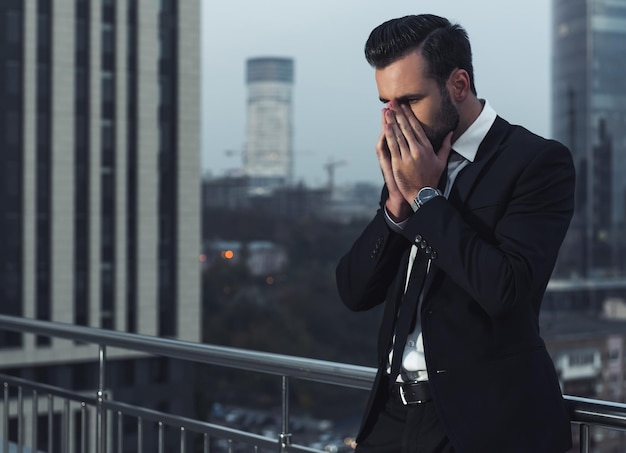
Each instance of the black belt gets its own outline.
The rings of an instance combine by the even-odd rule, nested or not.
[[[424,403],[432,400],[432,395],[429,382],[427,381],[416,381],[414,382],[400,383],[398,382],[393,384],[393,390],[400,398],[404,405],[411,405]]]

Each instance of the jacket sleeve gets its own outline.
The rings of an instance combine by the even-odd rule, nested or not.
[[[414,240],[417,235],[424,238],[437,254],[436,266],[447,274],[470,295],[492,317],[505,313],[517,304],[533,300],[540,300],[549,280],[561,245],[573,214],[574,204],[574,168],[569,150],[556,142],[550,141],[523,166],[508,189],[498,188],[493,190],[507,194],[500,201],[500,206],[483,205],[468,214],[474,217],[486,216],[485,211],[501,212],[485,230],[472,225],[451,202],[441,197],[429,201],[412,216],[404,227],[402,234],[409,240]]]
[[[346,306],[351,310],[360,311],[367,310],[385,301],[389,287],[393,282],[398,272],[404,254],[412,244],[401,235],[395,232],[387,225],[383,206],[387,198],[387,190],[383,188],[379,210],[349,250],[340,260],[336,270],[336,278],[339,295]]]

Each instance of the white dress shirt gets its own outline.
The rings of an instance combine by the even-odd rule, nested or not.
[[[451,152],[455,152],[463,158],[456,166],[449,165],[447,183],[443,194],[447,199],[457,176],[463,168],[474,161],[479,147],[491,127],[495,121],[497,114],[487,101],[483,101],[484,105],[482,111],[476,119],[468,128],[452,145],[453,149]],[[416,322],[416,327],[409,335],[404,349],[400,373],[398,377],[398,381],[428,380],[421,329],[420,325]],[[417,247],[413,245],[410,252],[405,291],[407,287],[412,265],[417,253]],[[385,209],[386,220],[392,229],[401,231],[406,221],[397,223],[392,220]],[[393,345],[390,352],[387,370],[390,374],[393,351]],[[420,295],[420,306],[422,296]]]

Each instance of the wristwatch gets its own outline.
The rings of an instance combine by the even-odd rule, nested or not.
[[[442,196],[442,192],[436,188],[428,187],[423,187],[418,193],[411,205],[414,212],[416,211],[427,202],[432,199],[438,196]]]

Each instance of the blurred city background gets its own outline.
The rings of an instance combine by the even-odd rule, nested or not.
[[[221,2],[202,0],[1,0],[0,13],[0,314],[369,367],[373,367],[380,310],[356,314],[344,308],[335,290],[334,270],[337,262],[376,211],[382,182],[373,149],[380,129],[380,107],[371,68],[364,62],[362,47],[371,29],[386,19],[425,11],[443,15],[466,26],[473,45],[478,92],[505,118],[569,146],[577,168],[576,211],[543,304],[541,328],[566,395],[626,402],[626,27],[626,0],[536,0],[496,6],[487,1],[399,2],[391,6],[368,2]],[[280,432],[280,385],[273,378],[238,370],[114,349],[107,351],[106,390],[119,401],[275,438]],[[97,353],[82,343],[0,329],[0,374],[95,395],[100,370]],[[323,451],[350,451],[368,392],[296,381],[289,387],[293,434],[299,443]],[[80,412],[65,420],[60,409],[50,419],[41,408],[15,412],[22,393],[5,384],[2,437],[17,443],[22,436],[36,439],[38,451],[80,451],[79,444],[94,445],[74,428],[72,441],[48,435],[66,423],[80,425]],[[626,438],[621,431],[593,430],[593,452],[625,452]],[[121,421],[119,451],[136,452],[137,439],[152,432]],[[41,419],[29,436],[22,433],[19,419]],[[175,451],[176,436],[165,435],[165,451]],[[156,451],[155,440],[146,436],[145,451]],[[216,440],[212,447],[221,452],[233,447]],[[203,451],[199,443],[191,443],[188,451]]]

